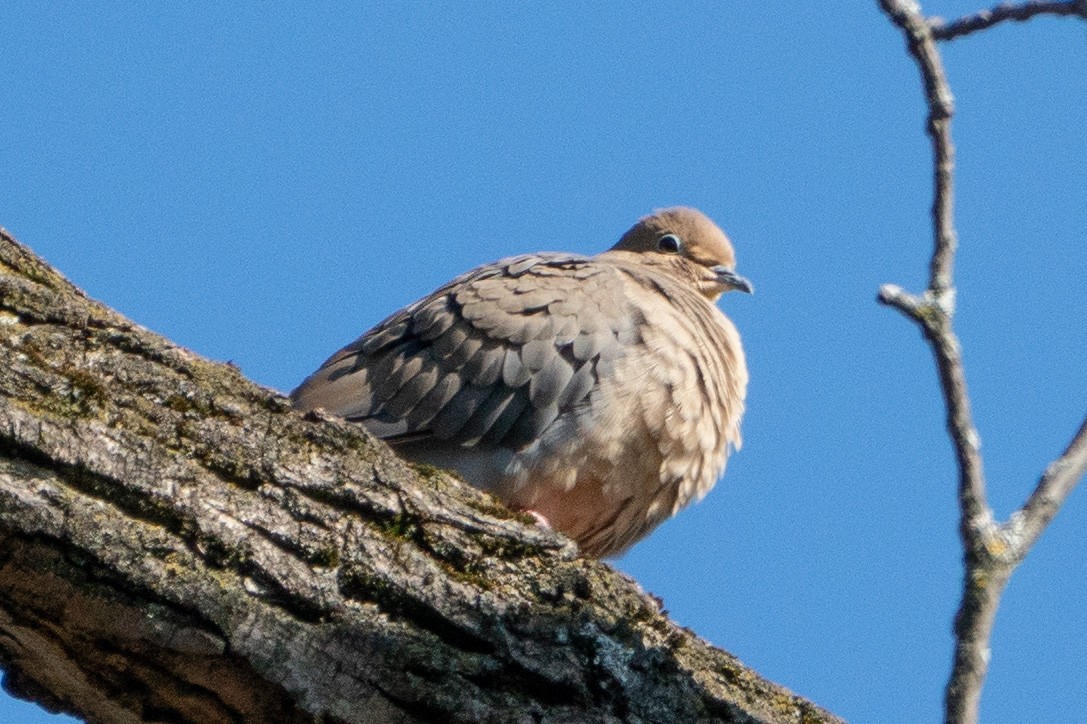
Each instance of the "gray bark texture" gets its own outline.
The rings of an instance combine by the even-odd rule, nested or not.
[[[578,557],[572,544],[508,511],[482,493],[442,471],[406,465],[358,426],[292,411],[283,395],[247,381],[233,366],[206,361],[94,302],[0,228],[0,662],[8,692],[95,722],[835,722],[840,720],[760,676],[667,618],[656,600],[604,563]]]

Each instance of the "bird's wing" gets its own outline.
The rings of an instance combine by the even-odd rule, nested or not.
[[[433,438],[464,445],[502,445],[516,449],[533,441],[563,412],[584,403],[599,379],[630,346],[638,342],[640,314],[624,300],[622,271],[588,257],[565,254],[535,254],[508,258],[473,270],[393,315],[328,360],[290,396],[299,409],[320,409],[365,424],[373,433],[393,443]]]

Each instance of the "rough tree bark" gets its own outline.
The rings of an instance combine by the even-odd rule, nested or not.
[[[8,692],[93,721],[202,722],[621,721],[834,722],[838,719],[745,668],[739,661],[670,621],[653,598],[603,563],[578,558],[570,542],[523,521],[469,486],[437,470],[409,467],[357,426],[292,412],[282,395],[249,382],[233,367],[201,359],[91,300],[0,229],[0,659]]]

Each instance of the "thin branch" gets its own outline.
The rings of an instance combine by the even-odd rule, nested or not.
[[[972,419],[958,341],[950,324],[954,312],[953,265],[958,238],[954,226],[954,148],[951,136],[951,121],[954,110],[953,98],[931,28],[917,3],[910,0],[881,0],[881,6],[906,36],[909,51],[916,61],[922,74],[929,111],[927,129],[932,142],[934,170],[934,198],[932,208],[934,232],[934,247],[930,269],[929,289],[923,298],[913,298],[911,317],[923,327],[937,360],[947,411],[947,424],[955,449],[960,472],[959,496],[963,511],[963,530],[989,517],[978,437]],[[881,300],[906,311],[902,305],[904,292]]]
[[[988,566],[980,564],[980,558],[973,557],[968,553],[966,557],[966,571],[962,598],[955,618],[954,629],[956,641],[952,670],[945,691],[945,724],[978,724],[980,697],[991,656],[990,642],[996,614],[1001,597],[1014,565]],[[987,536],[987,540],[996,541],[995,537]],[[999,546],[994,546],[993,551],[1000,551]]]
[[[1037,487],[1023,507],[1020,515],[1015,521],[1021,538],[1018,545],[1021,549],[1021,555],[1025,555],[1055,515],[1071,492],[1082,478],[1087,470],[1087,419],[1086,417],[1079,430],[1062,455],[1048,466]]]
[[[954,257],[958,242],[953,221],[954,191],[953,187],[954,149],[951,137],[951,119],[954,113],[954,102],[932,30],[918,3],[911,0],[880,0],[881,7],[906,36],[909,52],[915,59],[921,72],[929,111],[927,129],[933,145],[935,190],[932,211],[934,222],[934,250],[930,267],[930,290],[939,297],[951,289]]]
[[[992,525],[992,514],[988,506],[980,447],[980,438],[973,424],[959,341],[952,328],[951,316],[930,290],[921,296],[909,294],[895,285],[885,285],[880,290],[879,301],[898,310],[915,321],[922,329],[933,353],[940,378],[947,416],[947,426],[955,451],[960,474],[959,497],[961,512],[960,532],[967,550],[978,546],[977,531]]]
[[[1048,467],[1026,504],[1003,524],[990,524],[977,529],[975,539],[979,545],[967,550],[965,582],[963,596],[955,621],[956,646],[953,671],[947,686],[946,715],[948,722],[977,722],[982,687],[990,654],[989,643],[1000,599],[1007,582],[1087,470],[1087,418],[1063,454]]]
[[[960,473],[959,498],[962,515],[960,527],[964,543],[968,548],[975,545],[976,530],[991,525],[992,517],[987,501],[980,447],[980,438],[973,424],[959,341],[953,330],[951,322],[952,311],[938,301],[938,297],[930,290],[919,296],[910,294],[896,285],[887,284],[881,287],[878,299],[883,304],[894,307],[913,320],[921,327],[934,354],[947,414],[947,425],[955,450]],[[953,299],[953,290],[947,290],[943,299]]]
[[[1000,598],[1008,579],[1087,469],[1087,420],[1062,456],[1049,467],[1026,504],[1005,523],[997,525],[987,504],[979,439],[972,420],[959,342],[952,325],[954,307],[953,264],[957,241],[953,217],[954,148],[951,136],[953,99],[936,45],[937,41],[980,30],[1007,19],[1025,19],[1044,12],[1087,16],[1087,0],[1072,2],[1030,2],[1020,6],[1003,6],[944,25],[942,21],[926,18],[915,0],[880,0],[881,8],[905,34],[909,51],[921,70],[928,110],[928,133],[933,143],[934,197],[932,208],[934,242],[928,290],[915,296],[894,285],[883,285],[878,301],[900,311],[921,326],[936,360],[947,414],[947,424],[959,467],[960,534],[963,542],[965,571],[963,595],[955,622],[956,645],[953,668],[946,689],[945,718],[948,723],[972,724],[978,721],[980,696],[990,657],[989,642]]]
[[[1087,0],[1029,0],[1021,4],[1003,3],[990,9],[984,10],[949,21],[939,18],[929,18],[928,23],[936,40],[945,41],[986,29],[1006,21],[1026,21],[1043,14],[1060,16],[1077,15],[1087,19]]]
[[[879,290],[878,301],[882,304],[896,308],[906,316],[920,323],[921,309],[921,299],[907,292],[896,284],[883,284]]]

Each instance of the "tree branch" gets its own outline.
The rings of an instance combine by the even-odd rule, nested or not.
[[[467,484],[435,469],[408,467],[358,425],[295,413],[281,395],[248,382],[232,366],[207,362],[89,299],[0,229],[0,660],[9,692],[94,721],[252,722],[615,721],[837,722],[836,718],[766,680],[663,616],[658,602],[604,563],[578,558],[571,542],[522,520]]]
[[[1059,510],[1068,496],[1082,478],[1087,468],[1087,419],[1086,417],[1079,430],[1062,455],[1049,466],[1041,478],[1037,487],[1023,507],[1020,516],[1014,519],[1018,536],[1017,547],[1022,550],[1024,556]]]
[[[1020,4],[1006,3],[949,21],[936,17],[928,20],[934,38],[939,41],[945,41],[986,29],[1006,21],[1027,21],[1039,15],[1047,14],[1059,16],[1077,15],[1087,19],[1087,0],[1029,0]]]
[[[928,109],[927,131],[932,141],[935,192],[932,209],[934,232],[934,249],[931,260],[929,289],[941,304],[953,305],[953,301],[943,300],[944,295],[951,290],[954,259],[957,246],[957,237],[954,227],[954,148],[951,136],[951,120],[954,113],[954,101],[932,31],[918,4],[912,0],[880,0],[880,5],[892,20],[904,33],[909,51],[917,63],[922,75]]]
[[[1005,19],[1024,19],[1043,12],[1087,15],[1087,0],[1070,3],[1028,3],[1022,6],[1004,6],[947,24],[926,18],[914,0],[879,0],[883,10],[906,37],[908,47],[921,72],[928,109],[928,132],[933,146],[934,194],[932,209],[934,241],[928,290],[915,296],[894,285],[883,285],[878,300],[901,311],[920,326],[934,355],[946,410],[948,431],[954,447],[959,474],[960,533],[964,550],[964,591],[955,622],[956,644],[953,667],[946,689],[945,716],[947,722],[977,723],[980,696],[990,657],[989,643],[998,605],[1006,582],[1087,469],[1087,421],[1063,455],[1049,467],[1029,501],[1005,523],[997,524],[988,505],[978,435],[973,423],[959,341],[953,329],[955,298],[953,266],[957,240],[953,217],[954,187],[954,148],[951,135],[953,99],[935,42],[989,27]]]

